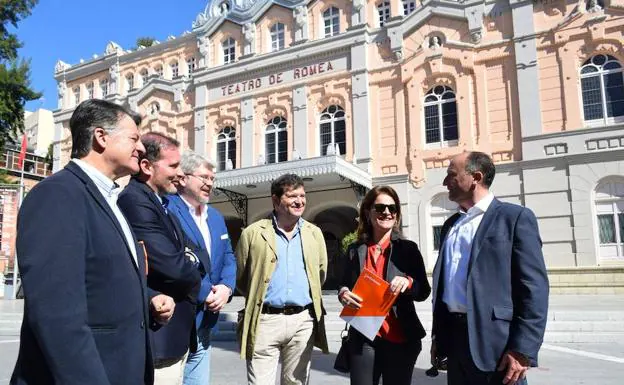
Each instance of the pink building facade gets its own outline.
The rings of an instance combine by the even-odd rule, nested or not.
[[[71,144],[68,122],[75,105],[88,98],[104,98],[128,105],[146,116],[142,130],[163,132],[178,138],[183,145],[216,160],[219,192],[212,201],[227,217],[234,241],[241,228],[270,212],[269,187],[271,180],[285,172],[296,172],[305,178],[308,195],[306,218],[322,227],[335,268],[339,265],[339,239],[354,229],[358,203],[364,191],[374,185],[389,184],[396,188],[402,198],[404,235],[418,242],[430,270],[436,261],[441,223],[456,210],[447,198],[442,182],[450,157],[465,150],[480,150],[491,154],[498,165],[493,190],[499,199],[529,206],[538,217],[553,288],[563,292],[620,292],[624,290],[624,67],[624,1],[509,0],[505,1],[297,0],[227,0],[210,2],[191,25],[193,30],[146,48],[126,50],[111,41],[101,57],[71,66],[59,60],[54,73],[59,85],[59,105],[55,115],[55,170],[67,163]]]

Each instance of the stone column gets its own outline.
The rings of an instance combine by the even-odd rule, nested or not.
[[[242,98],[240,107],[241,115],[241,130],[240,137],[241,143],[240,147],[241,151],[241,168],[254,166],[254,150],[253,146],[254,138],[254,117],[253,100],[251,97]]]
[[[306,127],[307,129],[307,102],[306,89],[305,85],[301,85],[293,89],[293,93],[292,97],[293,103],[293,150],[296,150],[303,160],[308,157],[308,137]]]
[[[55,121],[54,131],[53,154],[53,164],[52,171],[54,172],[58,171],[62,168],[61,161],[61,145],[60,141],[62,140],[63,129],[63,125],[61,121]]]

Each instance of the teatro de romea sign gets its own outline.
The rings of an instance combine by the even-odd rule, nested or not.
[[[219,87],[210,88],[209,93],[210,100],[214,100],[234,96],[272,87],[282,85],[286,83],[309,79],[327,74],[333,72],[346,69],[347,65],[346,57],[338,59],[327,60],[293,68],[282,72],[277,72],[262,76],[233,83],[226,84]]]

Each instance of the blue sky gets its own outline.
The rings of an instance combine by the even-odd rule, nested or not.
[[[81,58],[87,60],[94,54],[102,55],[108,42],[113,40],[126,49],[133,47],[138,36],[151,36],[163,42],[169,35],[179,36],[184,30],[191,30],[191,25],[198,13],[203,11],[210,0],[180,0],[176,1],[152,0],[98,0],[94,1],[76,0],[40,0],[38,5],[33,9],[32,15],[19,23],[16,32],[24,46],[19,52],[21,58],[31,58],[31,83],[33,88],[43,93],[43,99],[27,103],[26,108],[32,110],[39,108],[56,109],[57,103],[56,82],[53,77],[54,67],[58,59],[70,64],[77,64]]]

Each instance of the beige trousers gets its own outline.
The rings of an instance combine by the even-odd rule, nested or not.
[[[188,350],[187,353],[182,357],[178,359],[162,360],[154,363],[154,385],[182,385],[183,381],[184,368],[188,357]]]
[[[307,385],[309,381],[310,365],[313,346],[314,320],[309,311],[305,309],[302,313],[290,315],[274,314],[260,314],[258,329],[252,358],[247,361],[247,376],[249,385],[275,385],[278,360],[282,363],[280,385]]]

